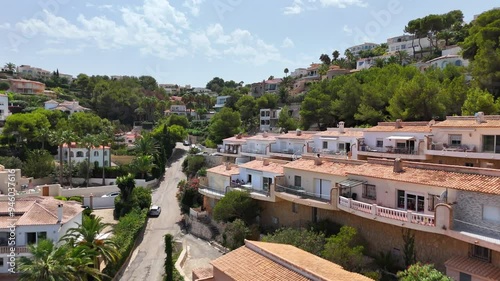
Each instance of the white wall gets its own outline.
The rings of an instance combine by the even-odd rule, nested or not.
[[[475,128],[467,129],[445,128],[441,128],[437,127],[432,129],[432,135],[433,133],[432,141],[436,143],[449,143],[449,135],[461,135],[462,137],[461,143],[465,145],[474,145],[477,152],[482,152],[482,135],[500,135],[500,128]]]
[[[393,136],[410,136],[415,138],[415,148],[419,147],[419,153],[422,153],[425,147],[425,143],[419,145],[420,142],[425,141],[425,136],[432,133],[402,132],[368,132],[368,131],[364,133],[364,143],[371,148],[378,149],[384,149],[385,152],[385,146],[391,146],[396,147],[396,140],[390,140],[386,138]],[[376,147],[377,139],[383,140],[383,148]],[[404,140],[400,142],[405,142]]]
[[[102,197],[94,196],[92,200],[92,208],[95,209],[105,209],[114,208],[115,197]],[[84,197],[83,205],[86,206],[91,206],[90,201],[90,197],[88,197],[90,196]]]

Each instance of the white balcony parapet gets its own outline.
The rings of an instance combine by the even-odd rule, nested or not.
[[[435,225],[435,218],[433,215],[429,215],[417,213],[411,211],[401,210],[384,207],[379,206],[375,204],[370,204],[354,200],[350,198],[339,196],[339,206],[347,208],[351,210],[359,211],[366,214],[370,214],[374,216],[398,221],[407,222],[418,225],[434,227]]]

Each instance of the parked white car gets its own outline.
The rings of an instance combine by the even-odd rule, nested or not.
[[[158,217],[160,215],[161,211],[161,207],[160,207],[156,205],[152,205],[148,213],[149,216],[154,216]]]
[[[121,194],[119,193],[121,192],[113,192],[106,194],[101,197],[116,197]]]

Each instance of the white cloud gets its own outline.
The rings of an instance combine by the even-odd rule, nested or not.
[[[323,7],[331,7],[329,6],[340,8],[346,8],[349,6],[367,7],[369,4],[361,0],[294,0],[290,6],[285,7],[284,12],[285,15],[290,15],[299,14],[307,10],[316,10],[319,3]]]
[[[303,10],[303,4],[301,0],[294,0],[291,6],[289,6],[285,7],[284,14],[287,15],[300,14]]]
[[[11,27],[10,23],[2,23],[4,24],[0,24],[0,29],[10,29]]]
[[[94,7],[95,5],[91,3],[88,2],[84,5],[87,7]]]
[[[204,0],[185,0],[183,4],[184,7],[188,8],[193,16],[198,16],[200,11],[200,7]]]
[[[290,38],[286,37],[283,41],[281,47],[284,48],[292,48],[294,47],[294,43]]]
[[[353,31],[348,25],[344,25],[343,30],[344,32],[350,35],[354,32]]]
[[[37,54],[42,55],[71,55],[81,53],[83,50],[84,49],[80,47],[78,48],[48,48],[42,49],[36,52]]]

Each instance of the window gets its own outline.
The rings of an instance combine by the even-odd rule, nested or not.
[[[485,220],[495,222],[500,222],[500,207],[496,206],[487,205],[483,205],[482,217],[484,221]]]
[[[483,135],[483,141],[482,148],[483,152],[487,152],[500,153],[500,136],[498,135]]]
[[[82,151],[77,151],[76,156],[77,157],[84,157],[84,155]]]
[[[408,193],[407,192],[402,190],[398,190],[397,195],[397,207],[401,209],[404,209],[409,211],[424,212],[425,200],[424,196]]]
[[[455,134],[451,134],[450,136],[449,134],[449,145],[452,146],[459,146],[461,145],[461,141],[462,135]]]
[[[107,167],[108,166],[108,162],[106,159],[104,162],[104,165],[102,166]]]
[[[294,176],[294,186],[300,187],[302,186],[301,181],[301,176]]]
[[[107,156],[107,151],[104,151],[104,156]]]
[[[435,206],[439,203],[439,197],[438,195],[428,194],[428,211],[433,211],[435,210]]]
[[[470,281],[472,280],[471,275],[461,272],[459,274],[459,281]]]
[[[371,199],[372,200],[376,200],[376,190],[375,185],[369,184],[364,184],[363,186],[363,190],[362,194],[363,198]]]
[[[328,142],[327,141],[323,141],[322,145],[323,149],[328,149]]]
[[[377,139],[376,142],[376,147],[381,148],[383,147],[383,140],[381,139]]]
[[[460,60],[456,60],[455,62],[455,66],[462,66],[462,61]]]
[[[404,148],[402,149],[406,148],[406,142],[397,142],[396,144],[396,148]]]
[[[298,204],[294,203],[292,203],[292,212],[294,213],[298,213]]]
[[[469,167],[474,167],[474,164],[469,162],[464,164],[466,165],[464,166]]]
[[[263,190],[265,191],[269,191],[269,188],[272,184],[272,178],[264,177],[263,178]]]
[[[4,265],[4,259],[2,258],[0,258],[0,267],[3,267]]]
[[[471,245],[471,254],[470,252],[471,257],[482,260],[488,262],[492,261],[491,260],[491,250],[487,248],[476,245]]]
[[[99,152],[98,151],[94,151],[94,156],[99,156]]]
[[[338,150],[341,151],[345,151],[345,143],[339,143],[338,146]]]
[[[26,235],[26,240],[27,244],[37,244],[40,240],[47,239],[47,233],[45,232],[27,232]]]

